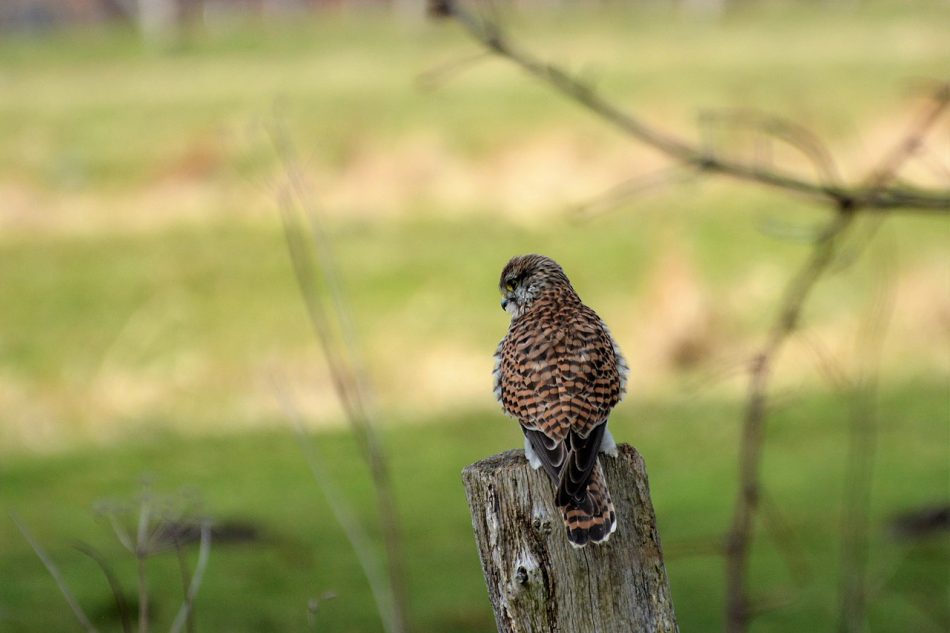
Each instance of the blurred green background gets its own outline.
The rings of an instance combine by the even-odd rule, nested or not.
[[[338,481],[372,531],[374,505],[368,476],[343,419],[296,288],[276,209],[283,171],[266,130],[276,122],[291,136],[331,237],[377,399],[406,536],[411,620],[417,631],[494,631],[459,474],[472,461],[521,444],[520,431],[501,414],[491,394],[492,354],[508,323],[498,306],[497,275],[512,254],[541,251],[561,262],[583,298],[609,323],[632,367],[631,391],[610,422],[616,437],[637,447],[646,460],[681,630],[717,630],[722,622],[722,560],[707,551],[727,527],[735,492],[736,450],[744,384],[741,364],[763,340],[786,281],[805,256],[826,211],[780,193],[713,178],[661,187],[600,214],[576,212],[619,182],[664,167],[663,159],[626,139],[500,60],[487,60],[435,74],[480,51],[457,26],[366,10],[216,21],[164,39],[144,39],[130,27],[83,26],[40,34],[0,33],[0,510],[0,631],[51,631],[77,628],[54,583],[5,513],[15,511],[45,546],[101,630],[118,630],[107,586],[93,563],[71,547],[80,540],[102,549],[130,590],[135,568],[93,509],[98,499],[135,497],[144,477],[158,490],[198,495],[208,516],[255,526],[256,540],[215,544],[195,613],[200,631],[307,631],[307,600],[332,592],[316,613],[316,631],[381,631],[367,584],[340,528],[331,521],[273,391],[271,375],[286,376]],[[764,530],[759,529],[751,577],[757,594],[780,605],[755,619],[754,631],[828,630],[836,622],[840,517],[851,394],[828,376],[858,377],[868,368],[862,332],[884,294],[892,303],[876,392],[879,447],[871,498],[869,626],[874,631],[944,631],[950,625],[947,535],[908,539],[887,528],[894,515],[948,502],[950,491],[950,227],[943,219],[901,215],[861,229],[807,305],[804,333],[793,338],[777,366],[763,480],[801,555],[792,574]],[[950,8],[943,2],[730,5],[714,14],[668,5],[509,9],[504,18],[525,45],[587,77],[618,103],[665,127],[693,137],[703,109],[754,108],[797,120],[826,140],[849,178],[867,173],[913,118],[925,80],[950,77]],[[182,596],[175,556],[150,560],[156,630],[167,630]],[[922,185],[948,186],[950,126],[945,122],[904,175]],[[723,152],[745,153],[750,139],[728,134],[715,140]]]

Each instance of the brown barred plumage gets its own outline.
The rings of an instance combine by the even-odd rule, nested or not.
[[[582,303],[560,266],[549,258],[537,254],[514,257],[503,270],[500,285],[504,298],[501,306],[512,315],[511,324],[495,355],[495,393],[505,412],[519,421],[526,438],[526,454],[534,467],[543,467],[557,487],[556,498],[571,543],[577,546],[605,542],[616,528],[615,513],[597,456],[600,451],[614,448],[605,427],[610,411],[622,398],[626,387],[627,365],[608,329],[595,312]]]

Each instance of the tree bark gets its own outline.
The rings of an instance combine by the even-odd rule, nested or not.
[[[643,460],[634,448],[620,444],[617,458],[600,456],[618,516],[618,528],[605,545],[592,544],[578,550],[569,545],[560,515],[553,503],[554,487],[543,471],[531,469],[520,450],[509,451],[472,464],[462,472],[483,569],[498,628],[502,633],[587,633],[678,632]]]

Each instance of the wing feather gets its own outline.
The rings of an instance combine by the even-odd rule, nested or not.
[[[584,492],[590,480],[610,412],[622,396],[623,379],[621,368],[625,366],[608,331],[596,313],[579,303],[559,304],[541,305],[533,318],[514,321],[497,354],[496,393],[506,412],[518,420],[547,473],[558,483],[558,496],[577,498]]]
[[[522,427],[523,432],[533,448],[545,471],[556,485],[559,481],[561,471],[567,458],[567,448],[564,442],[559,442],[548,437],[543,432]]]
[[[568,439],[570,457],[565,468],[563,469],[558,483],[557,500],[558,505],[566,505],[569,501],[580,499],[584,496],[593,471],[597,463],[597,457],[606,427],[605,423],[594,427],[586,437],[582,437],[576,433],[572,432]]]

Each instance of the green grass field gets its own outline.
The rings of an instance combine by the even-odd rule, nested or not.
[[[113,560],[129,591],[134,591],[134,567],[103,522],[89,509],[102,498],[134,498],[141,475],[147,476],[156,491],[198,494],[204,511],[221,522],[247,521],[259,528],[260,542],[215,545],[197,609],[198,630],[259,631],[305,630],[307,599],[332,591],[337,597],[320,607],[317,630],[346,631],[380,630],[365,581],[340,529],[328,520],[319,488],[313,483],[292,433],[278,430],[188,441],[172,436],[130,442],[116,448],[86,449],[45,461],[23,456],[4,460],[2,506],[16,510],[58,562],[82,603],[92,612],[109,613],[110,595],[95,565],[70,547],[76,540],[92,543]],[[479,409],[421,425],[408,421],[386,434],[406,537],[412,620],[420,631],[491,631],[493,622],[475,550],[459,472],[467,464],[517,443],[517,430],[499,416]],[[695,553],[695,544],[707,545],[727,527],[733,486],[738,404],[714,399],[645,401],[624,405],[613,421],[616,436],[632,442],[645,454],[677,612],[682,630],[714,630],[720,621],[721,565],[716,557]],[[835,575],[847,402],[828,396],[804,396],[773,416],[764,481],[803,551],[801,579],[788,572],[770,540],[763,538],[752,563],[757,596],[788,601],[788,606],[762,616],[756,630],[794,632],[831,619],[836,609]],[[885,523],[894,513],[938,500],[947,482],[945,387],[936,385],[892,389],[881,397],[881,455],[874,481],[872,548],[873,606],[869,617],[876,630],[938,630],[944,607],[947,540],[901,541],[890,536]],[[71,616],[48,575],[8,521],[0,525],[4,574],[0,595],[8,630],[70,630]],[[313,441],[368,523],[373,515],[368,480],[352,440],[336,432],[318,434]],[[173,554],[151,559],[152,584],[158,622],[169,622],[181,600],[177,564]]]
[[[86,30],[0,39],[0,574],[0,631],[40,632],[76,627],[58,589],[5,513],[15,511],[57,561],[80,601],[106,630],[118,630],[104,578],[72,545],[84,541],[104,551],[131,592],[135,568],[93,509],[98,500],[135,497],[144,476],[157,490],[197,496],[210,517],[256,525],[258,541],[215,544],[195,615],[199,631],[306,631],[308,599],[333,591],[316,615],[315,631],[381,631],[366,582],[339,527],[333,523],[273,393],[272,375],[284,375],[299,397],[318,445],[360,515],[372,526],[373,504],[368,478],[345,428],[294,281],[276,210],[283,173],[265,129],[276,121],[290,134],[330,232],[384,424],[408,549],[410,617],[418,632],[494,630],[458,473],[467,463],[520,444],[519,431],[497,409],[490,390],[491,355],[508,322],[497,306],[497,276],[507,258],[520,251],[549,253],[562,263],[583,297],[611,325],[633,368],[632,391],[611,422],[618,439],[634,444],[645,457],[682,631],[716,631],[722,619],[722,562],[703,551],[727,528],[735,492],[735,456],[744,385],[739,365],[763,339],[783,288],[825,214],[801,200],[725,181],[696,181],[659,189],[587,221],[573,211],[622,180],[665,164],[500,61],[482,61],[431,90],[419,76],[478,50],[452,25],[402,23],[370,14],[218,26],[155,49],[122,30]],[[869,563],[871,631],[942,631],[950,624],[947,538],[897,539],[887,527],[897,513],[946,502],[950,494],[949,229],[941,219],[900,216],[884,222],[867,248],[856,238],[807,305],[804,335],[793,338],[779,363],[766,449],[765,485],[801,551],[793,574],[760,524],[753,565],[755,595],[781,606],[756,618],[754,631],[789,632],[834,627],[849,395],[832,384],[828,374],[859,375],[866,367],[864,329],[883,295],[893,304],[882,349]],[[622,104],[682,135],[694,136],[698,110],[753,107],[801,121],[826,139],[849,177],[866,173],[913,117],[923,80],[950,77],[949,12],[943,3],[874,3],[809,11],[778,5],[708,19],[666,10],[511,14],[512,27],[525,44],[585,75]],[[156,630],[167,630],[182,594],[174,555],[150,561]],[[925,184],[946,186],[947,124],[905,175]],[[725,136],[721,151],[745,152],[748,138]]]

